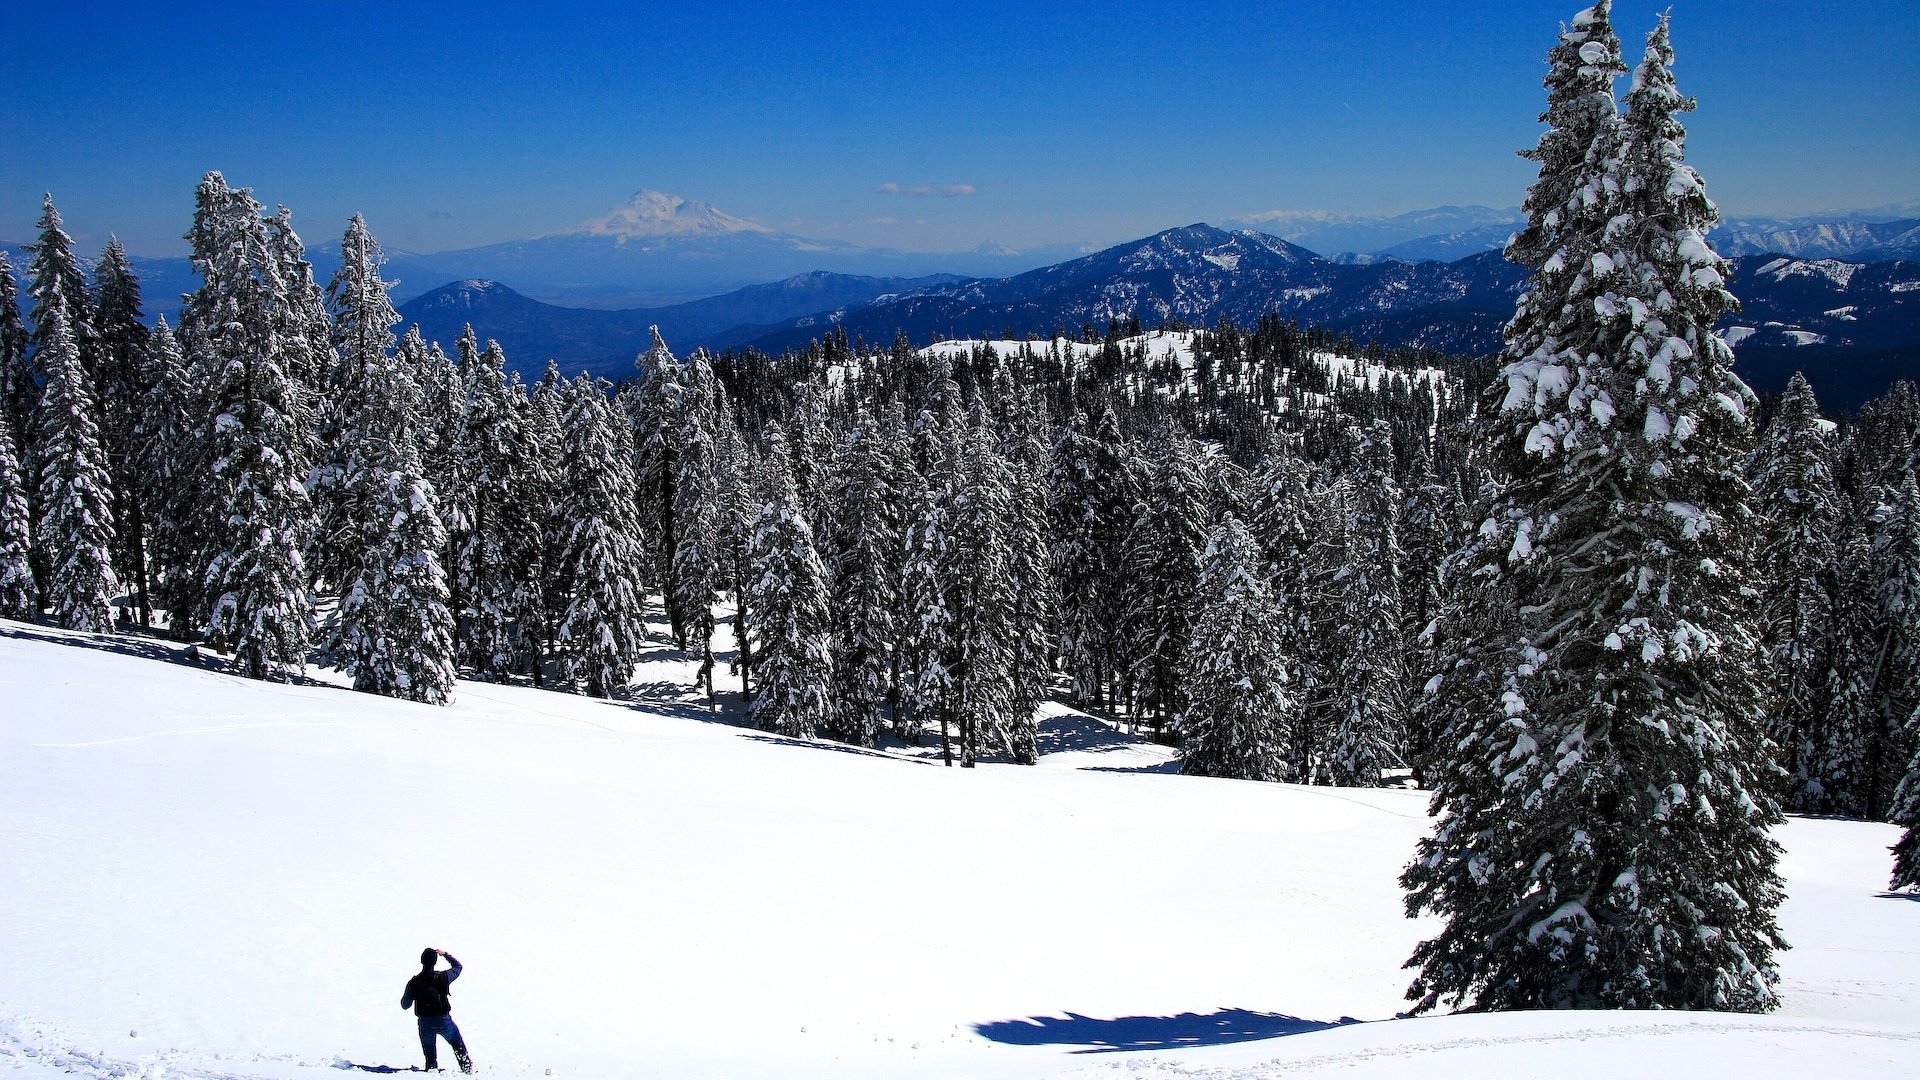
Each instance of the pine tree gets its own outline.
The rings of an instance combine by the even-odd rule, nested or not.
[[[667,579],[673,605],[681,614],[680,633],[702,659],[695,684],[704,686],[710,700],[714,694],[712,637],[715,629],[714,594],[725,585],[721,565],[722,503],[719,427],[732,424],[724,388],[714,375],[705,350],[697,350],[686,363],[686,393],[673,486],[673,515],[675,527],[671,572]]]
[[[112,630],[114,585],[109,553],[113,537],[110,482],[105,453],[100,441],[91,384],[68,326],[64,305],[56,298],[42,314],[45,324],[39,355],[48,375],[38,422],[40,473],[39,481],[41,516],[36,531],[47,551],[50,573],[46,582],[45,597],[53,624],[75,630],[105,632]]]
[[[872,419],[862,418],[846,434],[831,472],[830,503],[823,546],[832,581],[830,612],[833,623],[833,731],[855,745],[874,746],[886,725],[885,708],[889,697],[897,633],[898,579],[903,506],[895,465],[905,449]]]
[[[460,629],[459,644],[463,659],[482,678],[500,682],[525,665],[530,644],[522,636],[528,610],[537,603],[540,535],[525,526],[521,514],[533,478],[524,426],[527,406],[523,387],[506,375],[504,354],[495,341],[476,351],[470,328],[460,345],[465,394],[458,435],[458,497],[454,502]],[[622,523],[632,523],[632,509],[620,513]],[[631,482],[631,466],[621,471]]]
[[[1501,487],[1480,533],[1514,597],[1515,625],[1474,659],[1493,669],[1450,674],[1469,686],[1500,685],[1498,708],[1477,691],[1434,792],[1435,828],[1403,875],[1409,913],[1436,912],[1447,924],[1414,952],[1416,1011],[1450,1000],[1485,1009],[1556,1007],[1707,1008],[1757,1012],[1775,1006],[1779,848],[1766,831],[1781,819],[1771,793],[1778,775],[1761,729],[1759,653],[1749,626],[1741,531],[1752,527],[1737,463],[1747,447],[1752,396],[1730,371],[1731,353],[1710,327],[1730,305],[1721,264],[1701,238],[1714,219],[1696,176],[1683,164],[1664,22],[1636,76],[1624,141],[1609,118],[1617,52],[1604,2],[1578,16],[1550,57],[1548,132],[1536,153],[1542,177],[1528,197],[1529,227],[1509,252],[1544,256],[1507,332],[1506,366],[1485,400]]]
[[[20,464],[6,416],[0,412],[0,618],[22,621],[37,621],[41,610],[30,563],[31,521]],[[6,273],[6,268],[0,264],[0,274]]]
[[[675,489],[686,430],[688,395],[685,366],[674,357],[655,326],[650,328],[652,344],[635,362],[641,374],[628,406],[635,450],[634,471],[640,499],[639,514],[647,535],[655,540],[649,578],[660,582],[671,634],[682,648],[687,647],[686,615],[681,606],[682,595],[673,579],[680,534],[676,520],[677,502]]]
[[[1405,649],[1398,569],[1404,557],[1398,542],[1398,509],[1403,497],[1393,478],[1393,454],[1387,422],[1378,420],[1366,431],[1350,430],[1344,519],[1339,524],[1341,562],[1328,586],[1332,594],[1332,659],[1328,690],[1332,697],[1327,768],[1331,781],[1338,786],[1380,786],[1382,770],[1400,761],[1404,730]]]
[[[50,195],[44,195],[37,242],[25,247],[32,257],[27,268],[28,317],[31,323],[21,369],[10,377],[10,392],[21,399],[11,406],[22,411],[14,418],[26,475],[35,478],[28,491],[29,507],[37,522],[49,512],[40,503],[44,488],[39,481],[47,462],[41,455],[46,439],[41,429],[44,389],[58,360],[52,355],[55,308],[61,312],[65,341],[61,348],[71,348],[85,383],[97,440],[100,420],[95,378],[96,364],[92,301],[82,266]],[[36,531],[35,572],[42,585],[43,598],[53,603],[52,565],[55,537]]]
[[[288,302],[279,253],[272,246],[258,205],[246,189],[232,189],[216,171],[205,176],[198,191],[194,226],[189,235],[194,263],[204,281],[182,312],[204,380],[209,433],[204,453],[212,474],[214,531],[204,549],[211,557],[205,576],[211,607],[208,630],[234,654],[237,670],[251,678],[289,678],[305,665],[313,612],[303,551],[312,528],[311,504],[306,494],[308,432],[304,393],[288,370],[279,335]]]
[[[152,625],[148,580],[145,508],[134,441],[145,387],[142,381],[149,333],[142,321],[140,285],[118,240],[110,239],[94,272],[95,330],[99,345],[94,388],[111,485],[115,540],[111,553],[116,575],[131,591],[141,625]]]
[[[158,319],[146,350],[141,381],[145,388],[136,417],[133,443],[143,519],[148,523],[149,589],[153,605],[166,611],[170,634],[182,640],[203,621],[210,606],[205,600],[204,568],[207,564],[208,526],[215,498],[210,467],[203,467],[207,446],[202,424],[195,419],[205,413],[174,332],[163,317]]]
[[[1871,567],[1874,620],[1867,680],[1869,711],[1863,789],[1866,814],[1876,817],[1893,813],[1907,762],[1920,750],[1915,743],[1920,731],[1920,649],[1920,492],[1914,472],[1909,468],[1894,486],[1882,487],[1871,517]]]
[[[395,316],[378,273],[379,249],[356,215],[342,244],[342,267],[333,280],[329,298],[337,315],[331,400],[338,405],[330,465],[316,472],[328,478],[314,485],[326,493],[334,517],[331,541],[324,547],[343,590],[335,647],[357,690],[435,704],[448,702],[455,679],[452,613],[445,569],[440,560],[448,540],[418,451],[424,403],[405,356],[389,355]]]
[[[982,753],[995,749],[1031,764],[1032,714],[1017,715],[1014,676],[1016,636],[1011,544],[1012,476],[991,432],[977,413],[970,425],[955,431],[954,456],[944,465],[947,543],[937,570],[951,619],[950,650],[942,659],[950,681],[942,714],[954,720],[958,729],[961,767],[973,767]]]
[[[775,430],[765,462],[761,486],[761,506],[751,539],[752,578],[749,593],[757,615],[759,685],[748,710],[758,727],[784,735],[809,738],[831,723],[832,709],[828,688],[833,674],[826,569],[815,547],[813,532],[802,511],[799,492],[790,470],[781,433]]]
[[[28,333],[22,319],[14,270],[6,253],[0,250],[0,412],[17,439],[24,441],[31,417],[39,402],[40,380],[32,364]]]
[[[1763,640],[1777,695],[1768,735],[1779,749],[1791,786],[1785,802],[1794,810],[1813,813],[1857,813],[1848,789],[1855,777],[1843,777],[1846,756],[1840,745],[1851,740],[1834,728],[1848,725],[1840,714],[1827,710],[1827,681],[1834,635],[1834,598],[1839,508],[1826,429],[1812,391],[1801,374],[1795,373],[1755,455],[1754,484],[1757,534],[1757,577],[1761,592]]]
[[[617,420],[602,385],[582,375],[571,383],[563,422],[563,487],[558,517],[563,530],[555,567],[570,600],[559,625],[558,640],[566,655],[568,677],[582,682],[591,696],[609,697],[628,683],[644,637],[644,589],[639,575],[645,558],[636,513],[635,485],[631,470],[632,446],[626,423]]]
[[[1287,688],[1289,663],[1283,644],[1285,636],[1267,568],[1251,535],[1235,516],[1228,514],[1210,537],[1200,559],[1197,604],[1186,654],[1188,704],[1177,722],[1181,738],[1181,771],[1186,774],[1257,780],[1280,780],[1288,776],[1288,739],[1296,703]]]
[[[309,562],[316,577],[337,584],[343,591],[365,565],[368,543],[385,540],[360,531],[369,514],[369,503],[386,500],[387,472],[397,463],[398,441],[413,442],[421,417],[394,414],[391,403],[377,397],[401,388],[411,414],[425,410],[416,382],[391,353],[396,343],[392,328],[399,320],[380,275],[381,250],[357,213],[351,220],[340,244],[341,262],[328,287],[327,300],[333,319],[331,331],[332,364],[324,376],[325,391],[318,411],[320,460],[308,484],[315,506],[318,533]]]
[[[1142,689],[1142,707],[1152,709],[1156,734],[1183,706],[1181,675],[1188,665],[1185,655],[1196,599],[1201,554],[1208,543],[1210,527],[1205,469],[1198,447],[1182,433],[1169,431],[1157,454],[1146,463],[1146,475],[1122,557],[1133,588],[1127,590],[1125,625],[1128,629],[1131,676]]]

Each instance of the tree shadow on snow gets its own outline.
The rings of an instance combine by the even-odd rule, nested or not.
[[[977,1024],[973,1029],[983,1037],[1003,1044],[1027,1046],[1059,1045],[1085,1047],[1073,1052],[1084,1054],[1213,1046],[1283,1037],[1321,1031],[1360,1022],[1348,1016],[1334,1021],[1315,1021],[1292,1016],[1239,1009],[1223,1009],[1210,1014],[1183,1013],[1176,1016],[1135,1016],[1101,1019],[1069,1013],[1064,1017],[1036,1017]]]
[[[342,1070],[386,1074],[418,1072],[425,1071],[419,1066],[402,1066],[363,1064],[337,1058],[333,1065],[334,1068]]]
[[[1894,892],[1886,892],[1878,894],[1878,898],[1887,899],[1905,900],[1915,902],[1920,902],[1920,891],[1896,891]]]
[[[64,646],[90,649],[147,660],[157,660],[224,674],[232,674],[230,659],[203,645],[194,646],[148,635],[144,630],[122,630],[107,634],[51,630],[27,623],[0,621],[0,637]],[[290,685],[305,686],[329,685],[305,675],[296,675],[283,681]]]

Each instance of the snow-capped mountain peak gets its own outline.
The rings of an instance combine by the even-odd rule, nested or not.
[[[640,191],[625,203],[599,217],[591,219],[569,230],[570,234],[625,238],[751,233],[772,234],[774,230],[761,224],[732,216],[708,204],[649,189]]]

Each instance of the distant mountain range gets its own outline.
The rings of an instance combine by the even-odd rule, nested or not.
[[[521,242],[426,255],[390,250],[385,270],[404,318],[449,348],[465,324],[502,343],[514,365],[532,377],[550,356],[568,370],[623,377],[656,323],[677,350],[751,345],[769,351],[800,345],[837,327],[882,344],[902,330],[914,339],[1067,332],[1136,314],[1151,326],[1171,317],[1203,325],[1224,317],[1248,323],[1269,311],[1386,344],[1481,356],[1495,351],[1524,277],[1497,250],[1518,222],[1514,211],[1452,207],[1375,219],[1269,214],[1261,231],[1194,224],[1048,265],[1041,252],[1013,253],[988,246],[967,255],[908,254],[798,238],[676,196],[643,191],[627,203],[563,233]],[[1830,406],[1850,407],[1896,378],[1920,376],[1920,206],[1906,205],[1906,217],[1875,221],[1869,212],[1812,219],[1732,218],[1714,236],[1717,248],[1734,259],[1732,288],[1747,308],[1722,326],[1756,389],[1775,389],[1802,366]],[[197,284],[186,259],[133,259],[150,313],[177,312],[179,295]],[[309,251],[317,279],[327,281],[338,262],[335,244],[320,244]],[[1378,250],[1325,256],[1268,228],[1322,245],[1376,244]],[[6,245],[17,271],[28,261],[18,245]]]
[[[1453,261],[1482,251],[1499,250],[1525,220],[1518,208],[1493,209],[1482,206],[1446,206],[1391,216],[1367,217],[1303,213],[1262,214],[1221,223],[1228,228],[1253,228],[1343,262],[1371,262],[1383,259]],[[1920,203],[1905,203],[1867,211],[1852,211],[1797,217],[1729,216],[1709,237],[1724,257],[1774,253],[1812,259],[1835,258],[1875,261],[1920,258]]]
[[[529,298],[498,282],[472,279],[454,282],[398,306],[404,325],[418,325],[424,337],[451,349],[467,325],[472,325],[481,340],[498,340],[514,368],[530,378],[539,374],[549,357],[559,362],[565,374],[589,373],[617,380],[632,375],[635,357],[649,346],[651,328],[656,326],[677,349],[686,343],[720,349],[763,336],[769,327],[797,320],[809,313],[882,303],[899,294],[963,281],[949,274],[909,279],[854,276],[818,271],[687,303],[653,308],[608,310],[560,307]]]
[[[480,336],[500,339],[513,365],[531,378],[551,355],[566,369],[624,378],[655,323],[677,351],[751,346],[769,352],[800,346],[836,329],[881,345],[903,331],[913,340],[1067,334],[1137,315],[1150,327],[1173,317],[1198,326],[1226,318],[1249,324],[1268,311],[1384,344],[1482,356],[1497,351],[1525,274],[1493,251],[1450,262],[1337,263],[1269,235],[1194,224],[1015,276],[993,279],[881,279],[816,273],[674,307],[615,312],[553,307],[492,282],[459,282],[402,306],[402,316],[447,345],[470,322]],[[1830,407],[1849,408],[1882,391],[1894,377],[1920,378],[1920,263],[1791,259],[1767,254],[1733,259],[1730,287],[1746,306],[1723,322],[1722,332],[1735,346],[1743,374],[1761,391],[1780,389],[1802,367]]]

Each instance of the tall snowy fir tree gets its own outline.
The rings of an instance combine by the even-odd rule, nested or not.
[[[459,344],[465,396],[458,428],[455,512],[449,515],[455,535],[461,656],[479,677],[500,682],[524,666],[529,644],[521,637],[527,611],[536,601],[540,535],[521,519],[530,480],[529,448],[525,434],[525,394],[517,379],[508,380],[503,350],[494,341],[477,350],[470,329]],[[621,519],[632,521],[631,509]],[[630,479],[630,465],[621,471]]]
[[[329,284],[327,298],[332,317],[330,367],[323,375],[324,390],[316,416],[320,427],[319,458],[308,484],[315,506],[317,536],[309,563],[315,576],[344,588],[363,567],[367,538],[359,534],[370,504],[387,484],[377,472],[395,462],[396,440],[412,441],[422,418],[403,414],[397,431],[391,403],[375,397],[405,385],[406,414],[419,414],[425,407],[411,373],[397,370],[401,358],[390,355],[396,343],[392,328],[399,320],[380,275],[382,253],[360,215],[353,216],[340,244],[340,265]]]
[[[681,612],[680,644],[701,657],[696,680],[712,698],[714,661],[712,639],[716,623],[713,607],[715,593],[725,585],[721,567],[723,491],[719,457],[720,426],[732,426],[724,388],[714,375],[704,350],[696,350],[685,364],[685,399],[672,494],[675,529],[671,572],[666,579],[676,608]]]
[[[1752,527],[1739,463],[1750,442],[1751,392],[1730,372],[1731,350],[1710,332],[1715,318],[1735,303],[1722,284],[1726,268],[1701,239],[1717,218],[1682,154],[1678,113],[1692,104],[1674,91],[1665,23],[1650,37],[1620,129],[1611,92],[1619,52],[1603,3],[1578,15],[1549,56],[1547,132],[1535,154],[1542,172],[1526,203],[1531,222],[1508,250],[1536,272],[1507,329],[1506,365],[1484,401],[1501,486],[1481,534],[1514,595],[1516,619],[1482,660],[1497,665],[1498,708],[1483,700],[1444,739],[1456,748],[1436,779],[1434,828],[1403,875],[1409,914],[1437,913],[1446,923],[1408,962],[1420,971],[1408,994],[1418,1011],[1449,1001],[1484,1009],[1604,1007],[1762,1011],[1775,1006],[1779,849],[1767,831],[1782,819],[1772,796],[1779,776],[1761,727],[1762,684],[1739,533]],[[1485,683],[1485,676],[1453,671],[1448,678]]]
[[[166,611],[169,633],[181,641],[203,624],[210,605],[204,603],[206,554],[213,496],[211,468],[199,467],[207,460],[203,401],[192,381],[177,338],[165,318],[160,317],[149,339],[142,371],[143,392],[132,438],[143,518],[147,526],[148,580],[152,606]]]
[[[99,404],[95,387],[96,364],[92,301],[84,271],[70,236],[65,232],[63,220],[48,194],[43,201],[36,242],[25,247],[31,258],[26,270],[30,328],[20,371],[11,376],[12,392],[22,396],[13,406],[24,409],[15,419],[23,467],[34,480],[28,487],[29,506],[37,521],[47,512],[39,503],[43,493],[39,480],[45,464],[42,401],[56,360],[53,356],[53,311],[60,310],[65,349],[71,347],[85,382],[95,438],[99,438]],[[36,532],[34,558],[36,577],[41,581],[44,598],[51,604],[52,537]]]
[[[1920,749],[1915,740],[1920,737],[1920,492],[1914,471],[1909,467],[1897,482],[1878,489],[1880,498],[1871,514],[1872,605],[1877,616],[1869,642],[1871,662],[1866,680],[1869,728],[1863,789],[1868,816],[1892,814],[1897,800],[1896,791],[1908,771],[1907,764]]]
[[[1125,618],[1129,673],[1138,690],[1139,711],[1150,714],[1157,735],[1182,707],[1181,680],[1195,603],[1200,558],[1207,545],[1211,526],[1205,466],[1198,446],[1182,433],[1169,430],[1145,469],[1141,494],[1121,557],[1130,586],[1125,592]]]
[[[832,573],[830,612],[833,626],[833,731],[855,745],[874,746],[887,726],[886,708],[891,690],[897,629],[898,580],[904,493],[899,490],[896,463],[905,456],[902,441],[871,418],[861,418],[845,436],[831,472],[829,509],[825,517],[824,557]]]
[[[211,558],[205,577],[211,608],[207,626],[216,643],[233,653],[237,671],[251,678],[288,678],[304,667],[312,628],[312,602],[303,551],[312,528],[311,504],[303,486],[308,474],[305,394],[288,370],[276,327],[285,324],[288,296],[260,208],[246,189],[232,189],[216,171],[205,176],[197,193],[195,220],[189,235],[194,266],[204,279],[183,310],[183,326],[190,328],[195,365],[202,373],[210,436],[205,452],[213,479],[212,533],[205,548]]]
[[[1762,608],[1762,638],[1775,689],[1769,734],[1789,775],[1788,808],[1809,813],[1859,813],[1852,791],[1859,781],[1850,768],[1853,718],[1828,708],[1828,675],[1832,660],[1839,506],[1827,429],[1809,385],[1801,374],[1795,373],[1755,455],[1754,484],[1757,578]]]
[[[748,591],[756,616],[755,632],[759,642],[754,665],[759,684],[751,699],[748,715],[760,728],[788,736],[811,737],[833,722],[828,689],[832,675],[831,632],[828,609],[827,572],[816,548],[813,532],[802,511],[800,495],[791,471],[782,432],[772,432],[760,484],[760,508],[751,537],[751,582]]]
[[[342,262],[328,289],[333,318],[334,369],[327,375],[330,437],[321,444],[328,463],[315,470],[314,486],[327,510],[325,542],[316,546],[342,593],[334,649],[357,690],[437,704],[448,701],[454,684],[453,619],[442,556],[447,539],[418,448],[424,402],[405,357],[391,353],[396,316],[379,273],[381,254],[359,215],[354,216],[342,241]]]
[[[0,410],[17,440],[24,441],[31,416],[39,402],[40,382],[30,361],[29,335],[22,318],[14,269],[6,252],[0,250]]]
[[[640,540],[630,434],[599,383],[582,374],[567,391],[567,408],[563,421],[562,490],[557,517],[561,532],[555,557],[562,590],[570,599],[558,625],[558,638],[569,678],[581,682],[590,696],[609,697],[628,683],[645,635],[642,567],[647,557]]]
[[[113,628],[114,580],[110,564],[113,529],[110,482],[105,451],[101,443],[92,386],[68,326],[64,305],[57,298],[41,314],[45,322],[39,355],[46,372],[46,385],[38,418],[40,515],[36,530],[50,567],[43,594],[52,624],[76,630],[106,633]]]
[[[445,571],[439,560],[447,540],[409,428],[416,418],[418,390],[398,365],[376,362],[365,374],[369,392],[354,420],[357,436],[346,487],[358,494],[352,506],[359,516],[342,542],[353,552],[352,575],[343,582],[337,650],[357,690],[442,705],[450,699],[455,677],[452,615]]]
[[[139,283],[118,240],[111,238],[94,270],[94,300],[97,353],[94,389],[103,448],[107,456],[116,536],[112,551],[115,574],[128,590],[141,626],[152,625],[147,568],[145,504],[141,494],[137,449],[134,444],[145,385],[142,381],[149,333],[144,323]]]
[[[639,494],[639,514],[647,536],[653,541],[648,580],[660,582],[671,634],[679,643],[686,642],[684,596],[673,581],[680,530],[677,526],[678,503],[675,492],[686,429],[688,394],[685,367],[671,352],[654,325],[649,349],[637,359],[638,383],[630,395],[629,414],[635,451],[633,470]]]
[[[30,564],[31,524],[25,484],[10,425],[4,414],[0,414],[0,618],[36,622],[40,615],[38,592]]]
[[[1187,704],[1178,721],[1181,744],[1180,770],[1186,774],[1256,780],[1286,779],[1290,749],[1287,744],[1297,705],[1288,688],[1289,673],[1279,609],[1273,596],[1270,573],[1249,531],[1230,513],[1211,535],[1199,561],[1198,602],[1186,655]]]
[[[1343,519],[1338,525],[1340,564],[1328,583],[1330,621],[1325,630],[1333,641],[1327,677],[1328,718],[1326,771],[1331,782],[1340,786],[1380,786],[1383,770],[1401,763],[1404,738],[1405,647],[1399,569],[1403,556],[1398,539],[1401,492],[1393,477],[1393,453],[1388,423],[1377,420],[1370,428],[1349,430]]]

